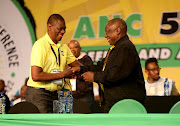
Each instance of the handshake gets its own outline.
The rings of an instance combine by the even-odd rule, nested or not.
[[[76,78],[77,75],[80,75],[80,70],[82,69],[78,66],[79,67],[74,67],[66,66],[63,72],[62,73],[64,74],[64,78]],[[85,81],[90,82],[94,82],[94,72],[89,71],[87,72],[86,72],[81,75]]]
[[[71,78],[79,74],[80,74],[80,67],[74,67],[66,66],[63,72],[64,76],[64,78]]]

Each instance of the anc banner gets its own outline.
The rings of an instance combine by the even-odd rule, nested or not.
[[[131,40],[135,45],[140,56],[143,69],[144,77],[148,78],[144,71],[144,61],[150,57],[155,57],[158,59],[160,67],[162,67],[160,75],[164,77],[168,77],[176,82],[176,86],[180,91],[180,62],[179,64],[180,56],[180,42],[179,21],[180,23],[179,15],[180,7],[179,9],[180,0],[24,0],[24,6],[28,8],[33,16],[36,24],[36,35],[38,39],[45,35],[47,31],[47,20],[50,15],[54,13],[62,14],[66,22],[66,32],[62,40],[64,43],[68,43],[71,39],[75,39],[79,41],[82,47],[82,52],[87,53],[95,63],[105,57],[105,56],[110,45],[104,37],[105,33],[105,26],[108,21],[113,18],[121,18],[125,20],[128,26],[128,34]],[[26,14],[24,12],[16,0],[2,0],[0,5],[1,7],[0,32],[1,37],[0,72],[0,77],[5,78],[10,94],[20,88],[25,79],[29,75],[30,55],[32,45],[35,41],[35,36]],[[5,46],[5,41],[4,36],[10,34],[9,40],[6,43],[13,41]],[[7,65],[14,61],[14,65],[9,66]],[[13,58],[9,58],[10,54],[14,56]],[[9,59],[15,60],[10,62]],[[6,34],[3,31],[6,30]],[[16,62],[20,64],[18,66]],[[9,47],[9,51],[7,47]]]
[[[180,90],[180,77],[179,79],[180,71],[180,42],[179,21],[180,23],[179,15],[180,7],[179,9],[180,0],[74,0],[59,0],[53,1],[49,0],[43,1],[45,0],[30,0],[25,0],[25,4],[31,11],[34,16],[36,22],[37,28],[37,37],[40,38],[45,34],[47,30],[46,23],[49,16],[53,13],[59,13],[65,18],[66,22],[67,30],[62,40],[63,42],[68,43],[71,39],[75,39],[79,41],[82,47],[82,52],[86,53],[96,62],[103,58],[106,54],[109,47],[107,40],[104,38],[105,32],[104,28],[109,19],[116,18],[120,17],[125,20],[128,26],[128,34],[131,40],[135,45],[141,59],[141,62],[145,79],[148,78],[144,71],[144,66],[145,60],[151,57],[155,57],[158,59],[160,67],[162,67],[160,75],[174,80],[178,89]]]

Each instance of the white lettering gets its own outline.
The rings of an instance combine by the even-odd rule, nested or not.
[[[100,60],[103,56],[103,51],[96,51],[96,55],[95,60],[96,62]]]
[[[91,58],[92,60],[93,62],[95,58],[95,51],[89,51],[88,54]]]
[[[180,59],[180,50],[179,50],[177,55],[176,58],[176,59]]]
[[[171,50],[167,48],[162,48],[161,51],[160,55],[160,59],[168,59],[171,55]]]
[[[140,60],[141,59],[147,60],[148,56],[147,54],[147,50],[145,49],[141,49],[139,53]]]
[[[159,59],[160,53],[160,49],[158,48],[154,48],[156,49],[150,49],[149,52],[149,58],[155,57],[153,58]]]

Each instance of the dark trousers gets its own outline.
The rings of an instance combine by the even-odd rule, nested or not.
[[[53,100],[57,100],[58,97],[57,92],[58,91],[52,92],[51,92],[41,88],[39,89],[31,87],[27,87],[25,98],[26,100],[27,101],[32,103],[39,109],[40,113],[53,113]]]

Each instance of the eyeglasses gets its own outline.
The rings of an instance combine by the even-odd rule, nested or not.
[[[158,71],[162,70],[160,69],[162,68],[159,68],[155,69],[146,69],[149,70],[153,72],[155,72],[155,70]]]

